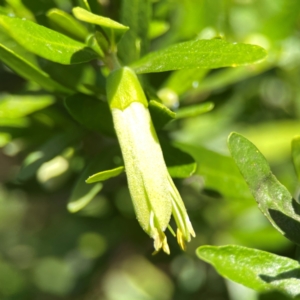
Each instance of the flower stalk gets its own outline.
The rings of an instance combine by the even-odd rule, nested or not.
[[[125,67],[112,72],[107,79],[107,95],[110,108],[112,113],[115,129],[120,145],[124,161],[128,184],[134,207],[138,221],[145,232],[149,234],[154,240],[154,247],[156,251],[162,250],[169,254],[170,252],[166,236],[164,232],[168,226],[172,214],[173,215],[177,226],[177,240],[182,249],[185,249],[185,241],[189,241],[195,234],[180,195],[175,186],[169,174],[164,160],[162,151],[152,122],[148,108],[148,102],[136,75],[130,68]]]

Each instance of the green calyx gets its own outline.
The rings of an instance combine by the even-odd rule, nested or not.
[[[132,102],[138,102],[142,103],[146,107],[148,107],[148,103],[146,97],[138,79],[136,75],[133,70],[128,67],[124,67],[114,71],[108,76],[107,81],[107,97],[109,105],[111,109],[116,108],[122,110],[122,111],[129,106]]]

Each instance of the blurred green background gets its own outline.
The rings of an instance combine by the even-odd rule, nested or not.
[[[201,245],[238,244],[292,257],[295,251],[294,246],[274,229],[260,212],[243,179],[228,154],[226,140],[230,131],[237,131],[254,143],[267,158],[276,176],[297,199],[299,194],[299,183],[291,162],[290,145],[291,139],[300,132],[300,0],[152,0],[153,19],[149,33],[151,40],[150,49],[155,50],[174,43],[191,39],[220,37],[232,42],[259,44],[269,52],[267,60],[258,65],[209,71],[199,69],[146,75],[154,90],[173,109],[207,101],[215,103],[214,110],[204,115],[172,122],[159,132],[160,137],[170,137],[178,147],[192,155],[199,165],[193,177],[175,181],[183,198],[197,235],[189,244],[186,253],[182,252],[171,235],[167,232],[171,253],[170,257],[162,253],[152,256],[153,241],[142,231],[135,217],[124,174],[94,187],[90,195],[93,200],[79,212],[72,214],[67,210],[67,204],[75,189],[84,189],[84,177],[79,178],[84,167],[100,159],[100,167],[108,150],[117,146],[115,138],[84,129],[68,114],[61,97],[43,90],[35,83],[26,81],[0,62],[0,300],[47,300],[169,300],[173,299],[246,300],[289,299],[276,293],[260,294],[220,277],[213,269],[195,256],[195,249]],[[0,0],[0,13],[33,19],[45,26],[52,27],[46,14],[49,9],[56,7],[68,12],[81,1],[74,0]],[[102,78],[98,76],[95,66],[89,64],[68,66],[69,78],[61,78],[59,66],[40,60],[39,64],[67,87],[87,83],[103,86]],[[94,12],[119,20],[121,1],[91,0],[90,5]],[[121,160],[120,155],[112,153],[112,160],[117,166]]]

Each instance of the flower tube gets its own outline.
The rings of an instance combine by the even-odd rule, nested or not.
[[[177,236],[178,242],[182,249],[185,249],[185,241],[190,241],[191,235],[195,236],[193,229],[182,200],[169,174],[164,160],[162,151],[152,122],[148,108],[148,103],[137,77],[133,71],[128,67],[124,67],[112,72],[107,79],[107,97],[113,118],[114,126],[120,145],[124,161],[128,184],[130,192],[137,218],[143,230],[151,236],[154,240],[154,247],[157,252],[161,249],[169,254],[170,252],[166,236],[164,232],[168,226],[172,213],[178,227],[177,232]]]

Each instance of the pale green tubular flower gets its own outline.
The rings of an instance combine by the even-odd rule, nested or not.
[[[172,213],[177,225],[177,240],[182,249],[185,249],[185,241],[189,241],[195,234],[180,195],[175,186],[169,174],[164,160],[163,155],[148,109],[148,103],[137,77],[129,67],[125,67],[112,72],[107,79],[107,95],[113,118],[115,130],[121,147],[129,188],[137,218],[143,230],[151,236],[154,240],[154,247],[157,252],[162,248],[168,255],[170,252],[166,236],[164,232],[168,226]]]

